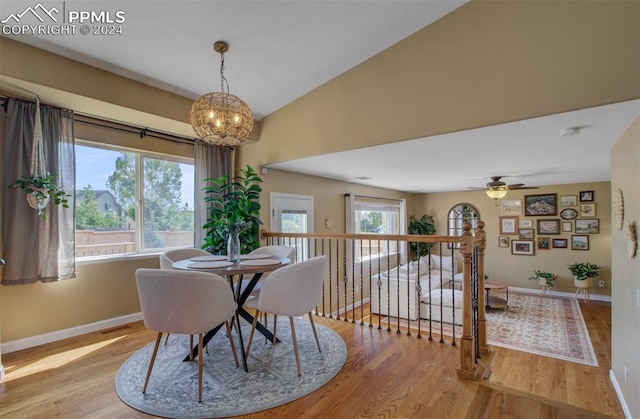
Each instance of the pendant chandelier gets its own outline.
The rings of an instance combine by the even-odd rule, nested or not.
[[[229,47],[225,41],[216,41],[213,49],[221,55],[220,76],[220,92],[208,93],[200,97],[191,107],[190,118],[193,129],[198,137],[209,144],[227,146],[236,146],[242,143],[251,133],[253,126],[253,118],[251,110],[245,102],[236,96],[229,94],[229,85],[224,75],[224,54],[228,51]]]

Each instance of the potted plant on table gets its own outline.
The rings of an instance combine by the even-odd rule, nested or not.
[[[581,262],[579,263],[575,263],[568,266],[569,270],[573,274],[574,278],[574,285],[578,288],[592,288],[592,278],[598,276],[600,268],[597,265],[586,262]]]
[[[24,190],[27,195],[26,198],[31,207],[38,210],[38,217],[46,218],[46,207],[53,198],[54,205],[61,205],[65,208],[69,208],[67,197],[71,196],[58,186],[55,181],[57,176],[56,174],[51,174],[46,176],[31,175],[27,176],[23,176],[9,185],[9,188]]]
[[[202,248],[214,254],[226,254],[233,259],[241,253],[247,253],[259,247],[259,225],[263,223],[259,218],[260,209],[259,194],[262,190],[259,184],[262,180],[250,165],[246,169],[240,169],[241,175],[229,180],[228,176],[223,176],[216,179],[210,178],[204,179],[211,184],[204,188],[205,194],[205,202],[209,204],[209,216],[203,228],[207,231]]]

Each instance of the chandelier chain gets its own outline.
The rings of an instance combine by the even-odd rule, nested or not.
[[[221,59],[220,70],[220,78],[221,76],[220,85],[220,89],[221,93],[229,93],[229,84],[227,80],[224,76],[224,52],[220,52]],[[225,89],[225,84],[226,86],[226,92]]]

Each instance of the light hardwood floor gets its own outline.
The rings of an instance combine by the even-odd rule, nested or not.
[[[492,346],[491,375],[486,380],[468,381],[456,378],[456,368],[459,357],[459,349],[450,345],[406,335],[343,321],[317,318],[317,322],[329,326],[342,336],[348,347],[348,359],[340,373],[321,389],[297,401],[269,410],[246,416],[253,418],[502,418],[583,418],[624,417],[609,378],[611,347],[610,305],[601,301],[581,305],[600,367],[592,367]],[[147,331],[142,322],[4,355],[2,359],[8,376],[0,386],[0,418],[148,418],[152,416],[135,411],[119,400],[114,389],[114,378],[121,364],[134,352],[154,339],[154,333]]]

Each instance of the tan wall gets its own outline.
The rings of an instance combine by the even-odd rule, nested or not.
[[[640,387],[640,326],[640,308],[636,304],[635,299],[640,291],[640,255],[632,259],[627,255],[627,232],[626,227],[620,230],[614,227],[612,237],[612,275],[615,286],[612,295],[612,371],[623,394],[632,417],[636,418],[640,417],[640,399],[637,394]],[[612,149],[612,177],[611,190],[622,189],[624,202],[624,221],[635,223],[637,232],[640,226],[640,118],[637,118],[629,129],[617,142]],[[624,380],[624,368],[628,368],[628,382]]]
[[[605,280],[606,288],[598,288],[596,282],[591,294],[611,295],[611,288],[618,285],[611,283],[611,257],[610,186],[609,182],[547,186],[536,190],[510,191],[504,199],[522,199],[525,194],[538,194],[557,193],[558,199],[562,195],[578,195],[579,191],[593,190],[595,194],[596,214],[600,221],[600,233],[590,235],[590,251],[582,251],[567,249],[538,250],[536,245],[535,256],[511,255],[511,248],[498,248],[499,220],[501,213],[501,200],[498,200],[498,206],[481,191],[475,192],[459,192],[428,194],[414,198],[414,212],[429,214],[435,218],[439,234],[446,234],[446,219],[449,210],[458,203],[467,202],[477,207],[482,221],[486,222],[487,246],[485,264],[485,271],[492,280],[502,281],[514,287],[539,289],[538,284],[528,280],[536,269],[553,273],[558,276],[552,291],[575,292],[572,276],[567,268],[568,264],[584,261],[594,263],[603,268],[598,279]],[[560,219],[560,216],[540,217],[528,217],[520,216],[519,219],[532,219],[537,235],[536,219]],[[572,233],[562,233],[558,235],[545,235],[542,237],[565,238],[570,242]],[[513,239],[519,236],[508,236]]]

